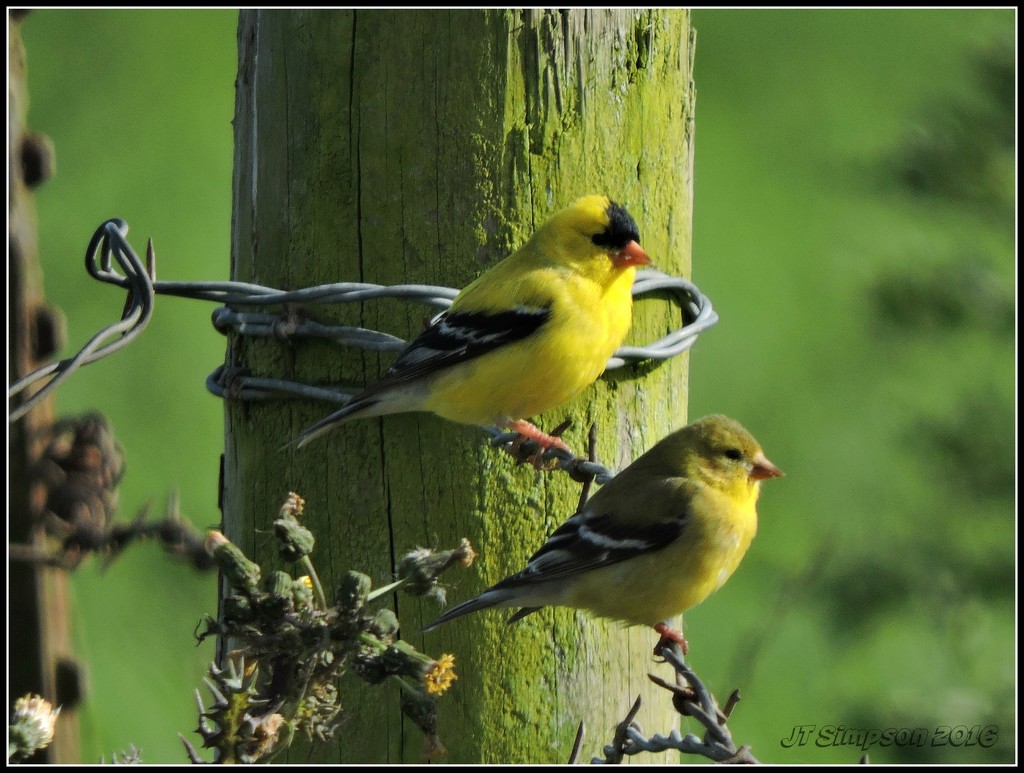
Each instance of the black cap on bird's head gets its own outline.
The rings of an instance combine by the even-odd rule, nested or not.
[[[595,245],[620,249],[624,247],[631,241],[639,242],[640,238],[638,227],[634,219],[624,207],[616,202],[610,201],[606,211],[609,221],[607,226],[601,233],[593,235],[592,240]]]
[[[651,264],[651,259],[639,244],[639,230],[634,219],[623,206],[612,201],[606,195],[592,194],[579,199],[571,205],[552,216],[537,232],[546,234],[545,238],[585,239],[594,249],[588,248],[585,243],[578,243],[572,247],[563,249],[568,256],[575,255],[585,260],[602,257],[610,260],[615,270],[612,275],[619,275],[623,270]]]
[[[610,200],[607,209],[608,224],[603,231],[591,237],[592,242],[598,246],[615,250],[614,262],[621,267],[645,265],[651,264],[651,259],[639,245],[639,230],[634,219],[623,206]]]

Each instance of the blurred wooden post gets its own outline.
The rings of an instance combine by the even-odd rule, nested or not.
[[[53,150],[47,138],[26,131],[28,96],[25,52],[20,33],[25,10],[9,12],[9,284],[9,378],[13,383],[49,360],[60,346],[56,313],[43,301],[41,272],[39,264],[33,188],[43,182],[53,171]],[[81,697],[81,676],[71,648],[70,613],[67,579],[63,571],[12,563],[9,568],[8,604],[9,624],[9,702],[28,693],[37,693],[62,708],[52,745],[29,761],[67,764],[80,762],[78,730],[75,708]],[[33,472],[43,449],[43,434],[53,421],[53,403],[48,398],[9,428],[9,539],[16,544],[42,543],[42,535],[34,528],[45,501],[33,488]],[[21,398],[10,403],[9,410],[21,403]]]
[[[639,223],[644,246],[666,272],[689,276],[693,137],[692,38],[688,12],[676,10],[464,11],[242,11],[240,19],[231,279],[292,289],[336,281],[432,283],[460,287],[522,243],[541,220],[583,194],[602,192],[627,205]],[[520,566],[575,506],[580,487],[562,474],[540,474],[485,446],[483,432],[420,413],[355,422],[297,452],[280,447],[333,407],[295,401],[226,404],[225,523],[228,536],[262,561],[272,561],[270,523],[289,489],[307,498],[306,524],[319,534],[313,559],[328,589],[350,567],[366,572],[379,584],[389,581],[397,556],[419,545],[449,547],[468,536],[481,555],[473,570],[450,576],[450,600],[462,600]],[[453,762],[565,762],[579,720],[587,723],[584,757],[598,752],[640,692],[647,698],[638,718],[646,730],[668,732],[678,720],[667,698],[646,680],[656,636],[565,610],[546,610],[509,629],[501,612],[477,614],[425,636],[417,631],[439,611],[435,604],[396,596],[404,637],[434,656],[453,651],[459,680],[440,702],[440,734]],[[626,369],[604,379],[568,406],[537,419],[549,429],[568,415],[576,421],[566,440],[582,453],[590,423],[597,422],[600,460],[618,469],[686,420],[686,357],[652,367]],[[356,763],[418,761],[420,732],[401,718],[394,686],[366,687],[352,679],[343,704],[348,715],[335,749],[313,751],[312,760]],[[265,375],[325,384],[364,384],[378,377],[392,357],[342,350],[329,343],[282,344],[232,337],[226,365]],[[432,311],[386,300],[346,309],[311,309],[316,318],[413,336]],[[660,301],[645,301],[637,306],[632,341],[652,340],[680,323],[679,309]],[[291,752],[294,761],[311,759],[305,749]],[[675,762],[675,754],[647,759]]]

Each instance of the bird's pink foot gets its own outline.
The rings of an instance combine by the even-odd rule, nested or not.
[[[507,422],[506,427],[513,431],[518,433],[524,440],[532,440],[538,443],[545,450],[552,447],[560,449],[571,453],[571,449],[557,436],[547,434],[528,421],[522,419]]]
[[[684,656],[688,653],[688,644],[682,632],[671,628],[667,623],[663,622],[654,626],[654,630],[660,634],[660,639],[654,650],[654,655],[658,657],[662,656],[663,649],[668,644],[672,642],[678,643]]]
[[[520,437],[511,444],[510,453],[518,457],[518,451],[523,442],[531,440],[541,446],[541,450],[526,459],[537,470],[550,469],[543,460],[544,452],[551,448],[557,448],[571,454],[571,450],[558,436],[545,433],[530,422],[522,419],[508,422],[505,426],[513,431],[518,433]]]

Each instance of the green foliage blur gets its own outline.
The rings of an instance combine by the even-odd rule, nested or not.
[[[722,411],[743,420],[788,477],[763,486],[759,534],[743,566],[718,595],[686,615],[693,667],[722,692],[739,685],[745,697],[729,726],[763,761],[853,763],[866,751],[872,762],[943,763],[1011,762],[1015,756],[1015,272],[1014,21],[1013,11],[695,11],[697,107],[693,278],[714,301],[722,322],[699,341],[691,361],[690,416]],[[926,729],[909,744],[832,745],[855,731]],[[781,745],[797,725],[812,727],[804,744]],[[979,731],[995,726],[995,743]]]
[[[760,531],[749,556],[727,587],[685,617],[693,667],[721,698],[738,685],[744,696],[729,726],[762,762],[856,762],[865,750],[874,762],[1012,762],[1015,730],[1015,335],[1014,244],[1015,192],[1013,11],[696,11],[692,15],[698,33],[694,279],[712,299],[722,322],[701,338],[692,354],[690,416],[724,412],[746,423],[787,476],[763,487]],[[222,279],[228,275],[236,14],[232,11],[60,11],[34,11],[22,27],[29,61],[30,124],[57,144],[57,175],[38,192],[40,243],[48,297],[68,315],[68,354],[120,313],[123,297],[85,277],[81,255],[94,228],[111,216],[126,218],[137,250],[154,237],[161,279]],[[145,763],[182,762],[177,732],[190,736],[196,721],[192,696],[213,649],[194,646],[193,628],[216,605],[215,582],[146,545],[132,548],[105,573],[89,562],[74,575],[75,619],[80,657],[89,664],[91,694],[82,716],[83,761],[139,745]],[[130,349],[78,373],[57,395],[61,414],[96,408],[109,416],[127,455],[122,518],[178,487],[184,514],[203,527],[216,524],[217,466],[222,444],[222,410],[202,382],[223,357],[223,345],[200,302],[160,298],[150,327]],[[828,726],[858,730],[927,729],[924,744],[823,745]],[[810,727],[805,744],[782,745],[800,727]],[[987,726],[995,726],[995,743],[978,740]]]

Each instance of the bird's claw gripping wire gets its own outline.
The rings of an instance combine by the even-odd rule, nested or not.
[[[519,463],[528,462],[537,470],[549,471],[558,468],[558,459],[548,453],[554,448],[572,457],[572,451],[560,437],[571,425],[571,419],[566,419],[550,434],[545,433],[528,421],[524,420],[509,421],[506,427],[519,435],[506,449]],[[535,451],[531,451],[534,445],[539,448]],[[528,447],[524,448],[529,443]]]

